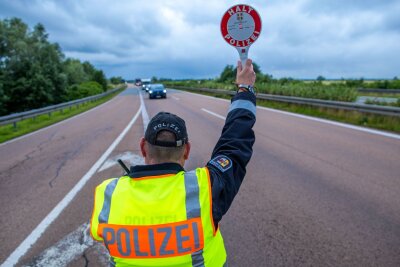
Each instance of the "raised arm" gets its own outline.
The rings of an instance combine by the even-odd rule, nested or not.
[[[221,220],[222,216],[226,213],[238,191],[246,173],[246,167],[252,155],[252,147],[255,141],[255,136],[252,128],[256,120],[256,98],[252,89],[255,82],[255,74],[253,68],[252,62],[249,58],[244,66],[238,61],[236,83],[243,87],[238,89],[238,93],[232,98],[231,103],[221,135],[212,153],[211,160],[206,164],[209,170],[212,187],[213,215],[215,226]]]

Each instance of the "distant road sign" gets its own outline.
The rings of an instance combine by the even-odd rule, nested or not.
[[[252,7],[248,5],[240,4],[232,7],[227,10],[224,14],[221,21],[221,32],[223,37],[227,43],[235,47],[239,53],[240,59],[242,60],[243,64],[247,58],[248,52],[249,47],[257,40],[261,32],[262,25],[260,16],[256,10]]]

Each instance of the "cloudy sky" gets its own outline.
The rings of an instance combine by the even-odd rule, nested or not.
[[[241,3],[253,6],[261,15],[263,26],[260,38],[250,47],[249,56],[260,65],[263,72],[277,77],[316,78],[319,74],[329,78],[392,78],[400,75],[400,0],[257,0],[253,1],[195,0],[83,0],[76,1],[24,0],[0,0],[0,18],[19,17],[32,27],[37,23],[42,23],[49,34],[50,41],[59,43],[66,56],[89,61],[99,68],[103,69],[108,77],[121,76],[127,79],[138,77],[195,78],[213,78],[219,75],[226,64],[235,64],[238,57],[237,51],[223,40],[219,26],[222,15],[230,6]]]

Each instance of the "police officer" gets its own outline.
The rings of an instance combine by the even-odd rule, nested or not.
[[[244,66],[238,61],[236,82],[238,86],[237,94],[233,97],[221,135],[212,153],[211,160],[202,168],[186,171],[183,167],[190,154],[190,144],[184,120],[171,113],[161,112],[152,118],[140,143],[141,152],[147,165],[132,167],[128,176],[106,180],[96,188],[94,209],[91,221],[91,234],[94,239],[104,243],[110,254],[111,266],[195,266],[218,267],[226,265],[226,252],[218,224],[229,208],[245,176],[246,166],[250,159],[255,138],[252,128],[256,119],[256,100],[253,89],[255,78],[252,62],[249,58]]]

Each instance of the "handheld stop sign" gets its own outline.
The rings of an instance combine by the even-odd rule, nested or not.
[[[249,48],[258,38],[261,32],[262,25],[260,16],[255,9],[248,5],[240,4],[232,7],[227,10],[224,14],[221,21],[221,32],[223,37],[227,43],[237,48],[243,66],[248,57],[248,52]]]

